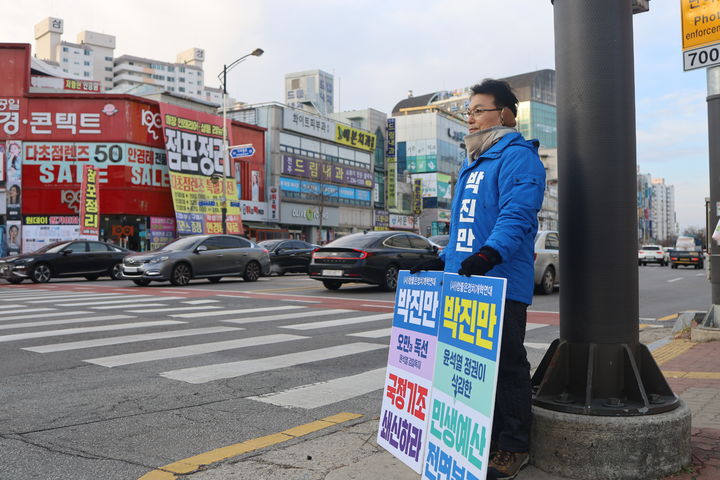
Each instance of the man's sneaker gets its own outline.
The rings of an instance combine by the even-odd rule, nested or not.
[[[502,450],[498,450],[496,454],[492,457],[488,466],[488,471],[487,480],[505,480],[514,479],[518,473],[529,461],[529,453],[525,452],[511,452]]]

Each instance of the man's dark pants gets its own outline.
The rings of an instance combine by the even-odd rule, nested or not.
[[[530,366],[524,344],[528,305],[523,303],[511,300],[506,300],[505,307],[503,331],[492,434],[491,451],[502,450],[513,452],[529,452],[529,435],[532,417],[531,410],[531,389]]]

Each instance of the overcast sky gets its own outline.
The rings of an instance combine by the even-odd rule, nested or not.
[[[258,47],[265,50],[263,57],[248,59],[228,74],[228,91],[235,99],[252,103],[283,100],[285,73],[319,68],[335,74],[337,111],[370,107],[387,112],[411,90],[417,95],[434,91],[466,87],[485,77],[503,77],[554,66],[553,14],[550,0],[447,0],[442,2],[421,0],[353,0],[310,0],[302,2],[286,0],[209,0],[205,2],[173,0],[107,2],[79,0],[34,0],[30,2],[0,0],[3,13],[0,23],[2,41],[34,43],[33,26],[48,15],[64,19],[64,40],[74,42],[79,31],[90,30],[117,36],[116,56],[127,54],[173,62],[178,52],[194,47],[205,49],[205,79],[207,86],[220,86],[216,79],[223,66]],[[682,72],[679,1],[675,0],[652,0],[650,12],[635,16],[635,65],[638,156],[639,169],[675,186],[677,219],[681,227],[704,226],[704,198],[709,195],[708,174],[706,79],[704,70]]]

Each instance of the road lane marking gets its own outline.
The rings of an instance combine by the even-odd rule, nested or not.
[[[127,329],[182,324],[187,322],[180,321],[165,320],[161,321],[139,322],[131,323],[110,325],[91,327],[76,328],[25,333],[0,336],[0,343],[28,339],[79,334],[86,333]]]
[[[251,308],[236,310],[225,310],[218,312],[209,312],[178,314],[169,315],[175,318],[194,318],[210,316],[216,316],[240,314],[260,312],[296,309],[304,309],[307,307],[297,306],[276,306],[272,307]]]
[[[546,324],[530,322],[531,323],[526,323],[526,331],[529,331],[545,327],[550,325]]]
[[[696,273],[696,276],[705,276],[705,273]]]
[[[678,281],[683,279],[683,277],[679,277],[675,278],[667,280],[668,283],[670,283]]]
[[[148,297],[146,296],[142,298],[127,298],[115,300],[103,301],[84,302],[78,303],[66,303],[56,304],[59,306],[82,306],[105,305],[115,304],[134,303],[144,302],[151,301],[164,301],[180,299],[185,297]]]
[[[54,303],[60,301],[75,301],[96,300],[107,299],[109,300],[123,297],[123,294],[103,294],[81,295],[63,294],[65,295],[41,296],[37,301],[33,301],[33,303],[41,303],[39,304]]]
[[[189,336],[204,335],[234,331],[240,331],[245,329],[234,327],[221,327],[212,327],[180,330],[112,337],[102,338],[82,341],[59,343],[23,348],[25,350],[40,353],[48,353],[81,349],[138,342],[176,338]]]
[[[384,388],[386,368],[385,367],[358,374],[339,378],[323,382],[305,385],[283,391],[247,398],[249,399],[284,407],[292,407],[310,409],[324,406],[352,398]]]
[[[219,448],[177,461],[154,470],[142,476],[139,480],[175,480],[177,475],[182,475],[195,472],[206,466],[243,454],[290,440],[361,417],[361,414],[343,412],[306,424],[291,428],[281,432],[249,440],[239,443]]]
[[[272,335],[198,344],[126,354],[102,357],[82,361],[107,367],[112,367],[168,359],[185,357],[248,347],[260,346],[309,338],[301,336],[281,334]]]
[[[6,316],[0,317],[0,322],[4,322],[14,320],[20,320],[36,318],[58,317],[72,315],[89,314],[94,312],[86,311],[63,311],[65,312],[43,313],[36,313],[28,315],[16,315],[5,317]]]
[[[387,346],[382,345],[358,342],[330,347],[250,360],[216,364],[168,371],[160,373],[160,376],[193,384],[199,384],[217,380],[240,377],[246,375],[332,359],[387,348]]]
[[[42,312],[54,311],[56,309],[52,308],[20,308],[22,309],[12,310],[2,310],[3,316],[5,319],[4,315],[19,313]]]
[[[348,334],[348,336],[352,336],[364,338],[382,338],[391,335],[392,328],[385,328],[381,329],[373,330],[368,331]]]
[[[321,328],[325,328],[345,325],[363,323],[382,320],[389,320],[393,318],[393,314],[382,313],[384,314],[369,315],[367,316],[353,317],[326,321],[314,322],[282,326],[279,328],[283,328],[297,330],[309,330]]]
[[[284,314],[270,315],[238,319],[223,320],[223,322],[238,324],[243,324],[254,323],[264,321],[295,319],[302,316],[309,316],[309,311],[302,311],[300,312],[296,312]],[[343,313],[356,312],[353,310],[336,309],[334,310],[323,310],[313,311],[310,315],[315,316],[331,315],[334,314]]]
[[[151,307],[167,307],[167,304],[159,303],[148,303],[146,304],[140,304],[124,305],[126,306],[120,305],[92,306],[91,308],[94,310],[113,310],[111,309],[117,310],[128,307],[136,308]]]
[[[283,292],[296,291],[313,290],[317,290],[320,286],[319,284],[311,287],[276,288],[265,289],[261,289],[250,291],[246,291],[243,293],[274,293]]]
[[[77,318],[61,320],[53,320],[34,322],[27,322],[11,324],[0,324],[0,330],[27,328],[55,325],[59,325],[77,323],[87,323],[101,321],[135,318],[135,316],[123,315],[109,315],[111,316],[106,316],[82,318]]]
[[[536,349],[547,350],[551,344],[547,343],[543,343],[525,342],[524,345],[526,347]]]
[[[655,319],[658,321],[667,321],[676,319],[679,315],[680,314],[676,313],[674,314],[673,314],[662,317]]]
[[[195,306],[191,307],[175,307],[153,308],[149,309],[145,308],[140,310],[127,310],[128,312],[137,313],[165,312],[172,311],[180,311],[203,310],[207,311],[210,309],[218,309],[223,308],[218,306]],[[137,307],[134,304],[132,307],[133,308]]]
[[[215,303],[219,302],[219,300],[201,299],[199,300],[192,300],[180,302],[184,304],[194,305],[198,305],[211,303]]]

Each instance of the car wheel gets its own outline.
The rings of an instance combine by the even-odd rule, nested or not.
[[[219,283],[222,277],[210,277],[208,279],[210,283]]]
[[[555,273],[553,267],[547,267],[543,274],[539,288],[540,293],[547,295],[553,293],[555,281]]]
[[[337,290],[341,288],[342,282],[334,280],[323,280],[322,282],[325,288],[329,290]]]
[[[123,279],[122,272],[122,263],[117,263],[111,268],[110,273],[110,275],[111,279],[115,280],[119,280]]]
[[[192,277],[191,269],[186,263],[180,263],[175,265],[172,271],[170,280],[172,285],[177,286],[183,286],[187,285]]]
[[[278,276],[284,276],[286,273],[286,271],[281,269],[276,272]]]
[[[246,266],[245,271],[243,275],[243,279],[248,282],[253,282],[257,281],[260,276],[261,268],[259,264],[254,261],[250,261]]]
[[[21,278],[8,278],[7,281],[12,284],[18,284],[22,283],[23,279]]]
[[[137,279],[132,281],[138,286],[144,287],[149,285],[151,282],[150,280],[142,279]]]
[[[673,264],[671,265],[671,269],[677,269],[677,265]]]
[[[48,264],[44,263],[40,263],[33,268],[30,275],[31,279],[34,283],[47,283],[51,278],[51,270]]]
[[[399,271],[398,267],[394,264],[387,267],[384,274],[382,283],[380,285],[383,290],[388,291],[394,291],[397,286],[397,279]]]
[[[98,279],[99,277],[99,275],[86,275],[84,278],[89,281],[94,281]]]

